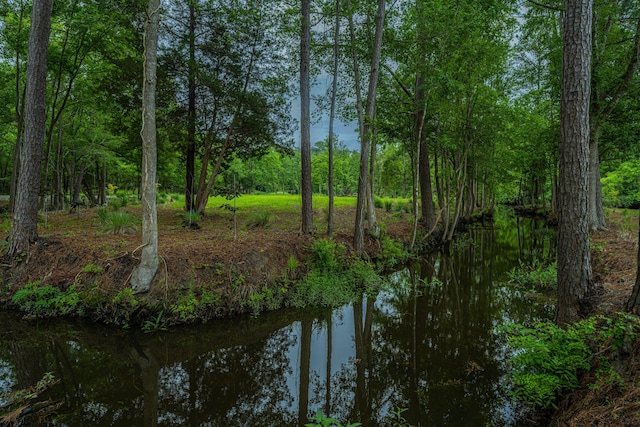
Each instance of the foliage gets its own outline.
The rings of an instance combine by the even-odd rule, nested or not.
[[[582,371],[590,370],[595,366],[600,366],[597,378],[618,378],[612,373],[611,364],[606,360],[595,359],[609,350],[616,351],[634,342],[640,332],[640,324],[635,317],[623,313],[619,313],[610,318],[602,316],[591,317],[563,329],[550,322],[541,322],[530,328],[515,324],[508,324],[501,329],[508,336],[508,344],[513,350],[509,358],[512,369],[508,375],[513,387],[511,395],[529,406],[546,408],[555,405],[555,400],[564,392],[575,388],[579,385],[578,374]]]
[[[90,263],[83,267],[82,272],[87,273],[101,274],[103,272],[103,268],[101,266],[93,264],[94,263]]]
[[[246,227],[250,229],[257,228],[267,228],[273,212],[266,210],[257,212],[251,213],[248,217],[246,221]]]
[[[79,306],[81,298],[74,285],[63,291],[51,285],[41,286],[39,281],[29,283],[17,291],[12,298],[12,303],[16,305],[30,316],[40,318],[74,314]]]
[[[283,303],[288,292],[287,288],[283,286],[275,286],[263,285],[258,292],[252,293],[249,297],[246,304],[250,307],[254,315],[256,315],[265,310],[275,310],[282,307]]]
[[[305,278],[296,284],[295,290],[290,296],[290,303],[296,307],[320,306],[325,307],[338,307],[353,301],[363,292],[371,295],[377,292],[384,280],[377,274],[372,264],[356,259],[346,261],[340,253],[344,250],[343,246],[331,241],[320,239],[321,243],[314,245],[316,256],[322,255],[312,263],[312,268]]]
[[[317,239],[309,249],[310,251],[310,262],[312,267],[317,270],[328,271],[336,271],[344,265],[344,261],[345,249],[344,245],[337,243],[330,239]]]
[[[510,282],[530,291],[544,291],[555,290],[557,287],[557,270],[555,262],[545,266],[542,261],[535,258],[531,264],[526,264],[520,261],[520,266],[514,268],[507,273]]]
[[[526,328],[520,325],[511,324],[506,326],[505,330],[508,335],[508,345],[516,350],[510,358],[512,369],[509,373],[510,378],[514,386],[512,396],[532,406],[544,407],[555,406],[554,401],[562,392],[575,388],[579,385],[578,378],[578,370],[588,370],[590,366],[588,359],[590,352],[585,341],[587,337],[583,335],[582,331],[574,326],[570,326],[565,330],[550,322],[539,323],[532,329]]]
[[[324,415],[320,409],[318,409],[316,415],[311,418],[312,423],[305,424],[305,427],[344,427],[334,418],[328,417]],[[362,425],[361,423],[350,423],[344,426],[345,427],[358,427]]]
[[[381,249],[378,261],[383,268],[387,268],[392,267],[408,259],[409,254],[403,246],[402,242],[394,240],[384,233],[380,239],[380,245]]]
[[[640,206],[640,184],[637,178],[640,173],[640,160],[630,160],[621,164],[614,170],[607,173],[602,179],[603,202],[608,206],[613,207],[635,207]]]
[[[151,319],[144,322],[141,328],[143,332],[148,333],[167,330],[167,324],[165,319],[163,319],[163,311],[160,311],[157,316],[156,316]]]
[[[97,212],[98,217],[103,227],[103,231],[112,234],[123,234],[132,233],[137,230],[138,218],[126,211],[108,211],[101,207]]]

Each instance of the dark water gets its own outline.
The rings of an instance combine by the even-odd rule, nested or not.
[[[504,377],[507,349],[495,329],[506,321],[528,323],[551,316],[552,308],[502,284],[506,272],[523,260],[553,256],[553,234],[531,220],[511,220],[495,227],[474,228],[452,247],[449,254],[440,253],[427,256],[411,267],[392,275],[390,289],[376,296],[333,311],[287,311],[225,321],[149,335],[66,322],[26,323],[7,313],[0,313],[0,394],[35,384],[48,371],[61,380],[46,396],[66,403],[58,412],[67,414],[57,422],[63,426],[301,426],[319,409],[343,423],[361,421],[365,426],[391,425],[397,411],[413,426],[493,426],[517,425],[518,411],[506,398]]]

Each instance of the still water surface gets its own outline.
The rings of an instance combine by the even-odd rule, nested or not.
[[[518,411],[506,396],[504,376],[508,351],[503,340],[495,333],[498,326],[509,321],[529,323],[552,316],[552,307],[504,284],[507,272],[521,261],[554,257],[554,234],[533,220],[512,219],[494,226],[473,228],[446,252],[427,255],[415,264],[390,276],[391,287],[377,296],[334,310],[283,311],[263,314],[256,318],[237,318],[150,335],[67,322],[25,323],[12,314],[0,313],[0,395],[35,384],[48,371],[62,381],[49,393],[52,399],[65,401],[59,426],[303,426],[318,409],[344,423],[360,421],[365,426],[390,425],[397,412],[413,426],[502,426],[518,424]]]

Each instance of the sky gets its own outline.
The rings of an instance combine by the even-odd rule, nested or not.
[[[334,132],[338,137],[339,141],[343,142],[348,149],[359,151],[360,146],[358,138],[357,122],[343,122],[336,117],[334,120]],[[329,110],[325,111],[319,121],[314,119],[317,115],[317,108],[313,100],[311,102],[311,114],[312,120],[310,132],[312,147],[316,142],[325,140],[328,136],[329,130]],[[296,120],[297,124],[294,134],[294,141],[296,149],[300,147],[300,129],[299,125],[300,119],[300,99],[297,97],[292,100],[291,109],[291,116]],[[311,97],[318,96],[326,93],[326,88],[329,83],[324,81],[324,79],[320,79],[322,83],[312,85],[311,90]]]

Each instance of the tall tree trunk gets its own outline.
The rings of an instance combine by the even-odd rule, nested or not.
[[[302,224],[301,229],[303,234],[313,234],[312,189],[311,164],[310,121],[310,44],[311,40],[310,25],[310,0],[302,0],[301,5],[302,20],[301,29],[300,56],[300,86],[301,108],[301,131],[300,135],[301,147],[301,193],[302,199],[301,220]]]
[[[365,202],[367,198],[367,190],[371,188],[368,182],[369,158],[371,147],[372,120],[375,110],[375,104],[381,54],[382,42],[382,37],[386,4],[386,0],[378,0],[378,6],[376,16],[376,25],[371,62],[368,93],[361,138],[361,151],[357,201],[356,206],[356,212],[354,236],[354,248],[357,254],[361,256],[364,245],[364,214]],[[374,217],[373,222],[369,224],[370,232],[375,236],[379,236],[379,229]]]
[[[561,326],[579,320],[581,313],[581,302],[593,289],[592,274],[590,261],[588,205],[589,163],[589,102],[590,98],[592,27],[592,0],[565,0],[565,20],[563,38],[563,67],[561,99],[561,138],[560,142],[558,251],[558,297],[556,323]]]
[[[10,186],[10,197],[9,212],[13,213],[14,209],[20,163],[20,153],[22,149],[24,118],[24,102],[22,102],[24,95],[21,98],[21,93],[24,93],[24,89],[21,88],[21,55],[20,42],[22,30],[22,26],[24,19],[24,5],[21,0],[20,5],[19,21],[16,39],[16,51],[15,68],[16,72],[15,87],[15,112],[17,128],[16,131],[16,143],[14,147]]]
[[[38,192],[40,185],[40,180],[42,157],[46,126],[46,82],[48,45],[50,33],[50,25],[52,9],[52,0],[34,0],[32,10],[27,63],[27,76],[25,98],[25,123],[24,142],[20,158],[20,172],[17,183],[12,226],[7,253],[8,257],[14,257],[24,251],[28,251],[29,245],[38,239],[37,226]]]
[[[142,213],[142,247],[140,264],[134,268],[131,278],[131,286],[135,293],[146,292],[150,289],[151,283],[156,274],[159,262],[158,247],[158,233],[156,203],[156,183],[157,161],[156,130],[156,82],[158,35],[160,0],[149,0],[147,16],[145,24],[144,55],[144,75],[142,105],[142,180],[141,191]]]
[[[419,177],[421,204],[421,210],[422,220],[428,233],[435,228],[436,222],[435,208],[433,200],[433,192],[431,180],[430,162],[426,134],[424,129],[426,116],[425,103],[425,87],[426,57],[423,52],[418,60],[415,84],[415,91],[414,139],[416,137],[416,143],[420,144],[419,157]],[[416,0],[416,7],[418,15],[418,20],[416,36],[419,43],[424,40],[424,26],[426,25],[422,0]]]
[[[187,136],[186,162],[185,201],[185,210],[189,212],[194,210],[194,195],[195,155],[196,112],[196,81],[195,77],[196,71],[195,48],[195,6],[192,0],[189,4],[189,49],[188,72],[188,113]],[[206,170],[207,165],[206,163],[202,167]]]
[[[334,204],[334,176],[333,163],[334,149],[333,132],[336,101],[337,83],[339,60],[339,45],[340,23],[340,0],[335,0],[335,7],[334,47],[333,72],[331,99],[329,122],[328,153],[328,194],[329,198],[328,215],[327,236],[333,238]]]

